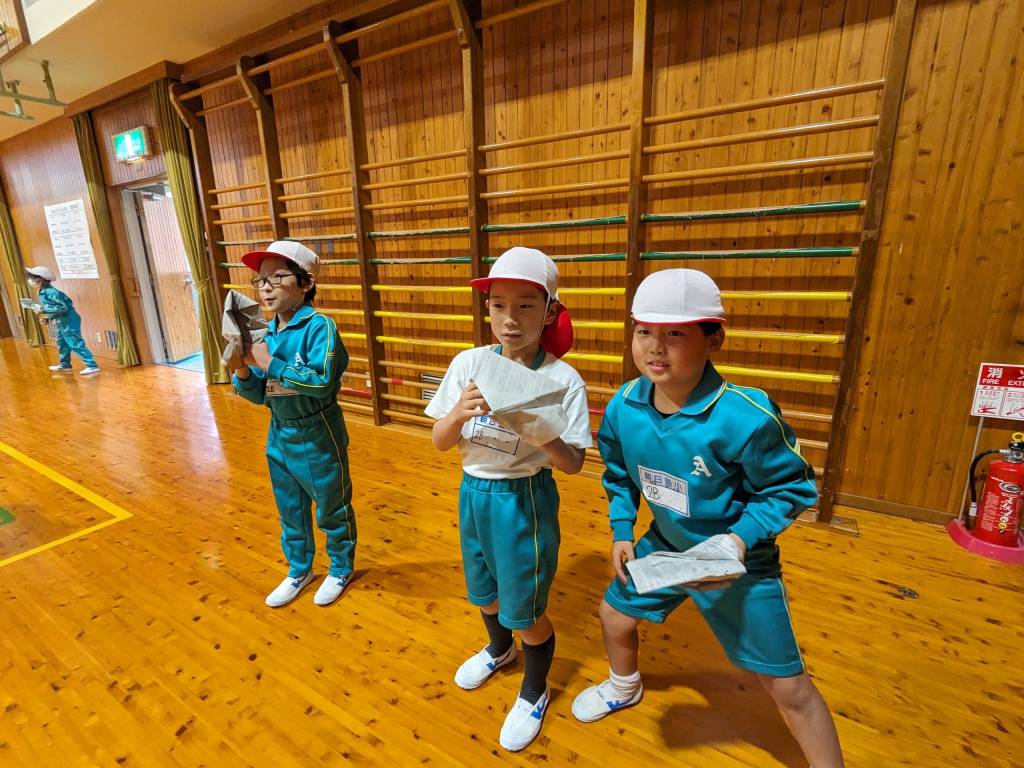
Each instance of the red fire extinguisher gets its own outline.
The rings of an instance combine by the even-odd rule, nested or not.
[[[1024,433],[1015,433],[1008,449],[985,451],[974,458],[970,471],[970,483],[971,501],[969,515],[972,520],[976,519],[972,533],[978,539],[991,544],[1013,547],[1017,546],[1018,530],[1020,526],[1022,507],[1024,503]],[[988,475],[979,505],[977,498],[975,471],[981,459],[989,454],[1003,454],[1002,458],[993,460],[989,466]]]

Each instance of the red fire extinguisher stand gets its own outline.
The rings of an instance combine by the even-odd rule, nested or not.
[[[971,494],[970,512],[966,521],[962,504],[959,518],[948,523],[947,530],[955,542],[969,551],[1000,562],[1024,564],[1024,534],[1020,530],[1021,515],[1024,504],[1024,433],[1015,433],[1008,449],[989,450],[976,455],[969,470],[968,489]],[[993,460],[989,466],[987,479],[980,500],[976,495],[975,471],[982,458],[999,453],[1000,458]]]

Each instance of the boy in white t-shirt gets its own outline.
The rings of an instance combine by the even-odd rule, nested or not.
[[[468,597],[480,610],[491,644],[465,662],[456,673],[455,682],[466,691],[480,687],[497,669],[515,661],[516,649],[512,629],[520,631],[525,661],[523,686],[502,727],[499,742],[508,751],[520,751],[538,735],[549,700],[547,676],[554,654],[554,630],[545,612],[550,587],[556,571],[560,538],[558,519],[559,495],[551,473],[552,467],[573,475],[582,469],[586,448],[593,444],[584,382],[575,369],[559,359],[572,345],[572,328],[568,313],[558,301],[558,271],[553,261],[540,251],[516,246],[501,256],[493,265],[489,277],[470,281],[474,288],[487,291],[492,333],[502,343],[461,352],[452,362],[437,393],[424,412],[435,420],[432,442],[442,452],[457,445],[463,458],[464,476],[460,490],[459,515],[461,544]],[[542,445],[533,445],[488,417],[488,404],[471,378],[483,356],[500,354],[569,387],[562,403],[570,424],[561,436]]]

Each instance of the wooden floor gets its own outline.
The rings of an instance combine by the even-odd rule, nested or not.
[[[599,482],[589,477],[561,478],[563,547],[549,612],[559,635],[551,678],[554,696],[540,739],[518,756],[498,748],[497,733],[522,678],[519,664],[475,692],[458,690],[451,679],[460,661],[486,643],[478,613],[464,600],[455,509],[460,472],[454,455],[439,455],[422,434],[350,425],[359,535],[356,579],[340,603],[325,610],[312,604],[312,587],[294,605],[273,612],[262,601],[284,574],[277,521],[262,450],[269,415],[191,372],[162,367],[104,372],[91,379],[49,373],[47,353],[7,340],[0,342],[0,441],[122,509],[132,517],[0,567],[0,766],[250,766],[405,765],[748,766],[807,766],[773,705],[752,676],[730,667],[705,624],[689,606],[643,633],[641,664],[647,693],[642,705],[592,726],[578,724],[569,711],[574,694],[607,674],[596,609],[610,575],[606,507]],[[808,665],[833,710],[850,766],[977,766],[1005,768],[1024,766],[1024,572],[967,555],[934,526],[846,510],[859,521],[860,539],[803,527],[789,531],[782,544],[794,619]],[[17,519],[0,526],[0,562],[113,518],[107,512],[20,461],[0,452],[0,505]],[[903,598],[897,588],[911,587],[920,598]]]

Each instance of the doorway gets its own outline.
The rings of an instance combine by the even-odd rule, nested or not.
[[[138,276],[149,339],[154,361],[199,371],[204,371],[198,319],[198,296],[178,226],[170,186],[165,180],[122,189],[122,204],[135,270]]]

